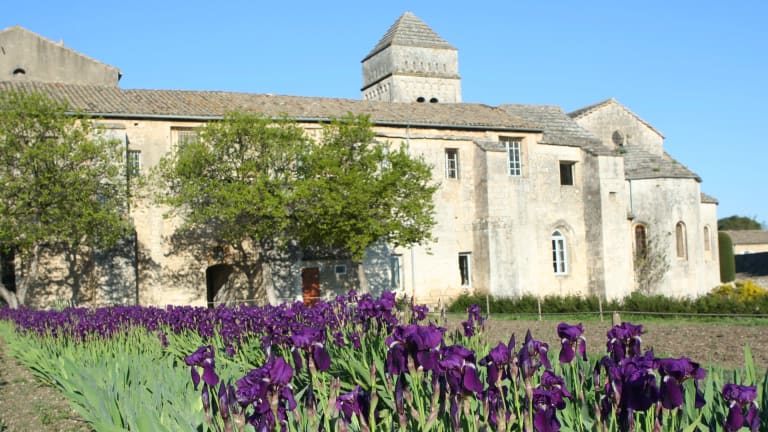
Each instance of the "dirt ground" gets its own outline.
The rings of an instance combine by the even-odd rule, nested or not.
[[[685,356],[704,365],[714,364],[729,368],[741,368],[744,363],[744,345],[750,344],[756,366],[764,370],[768,367],[768,326],[742,326],[738,325],[649,323],[644,325],[643,347],[648,348],[653,347],[657,357],[674,356]],[[83,432],[91,430],[58,394],[55,390],[40,384],[25,367],[18,364],[6,351],[4,343],[0,338],[0,432],[25,432],[29,431],[50,432]],[[559,343],[556,333],[556,321],[518,321],[493,319],[487,325],[486,334],[493,346],[498,341],[508,342],[510,335],[515,333],[518,346],[524,338],[526,331],[530,329],[534,338],[550,344],[551,358],[556,360],[559,350]],[[584,325],[588,351],[596,355],[603,354],[605,350],[606,332],[611,328],[611,321],[601,322],[591,322]],[[452,320],[448,326],[456,326],[460,320]]]

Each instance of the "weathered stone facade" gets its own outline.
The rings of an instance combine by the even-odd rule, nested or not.
[[[651,251],[662,256],[668,265],[652,288],[657,293],[682,296],[704,293],[719,283],[716,202],[700,192],[700,178],[663,151],[663,135],[613,99],[567,114],[555,106],[503,105],[499,107],[462,103],[457,51],[411,13],[405,13],[363,61],[363,101],[234,93],[157,90],[124,90],[95,79],[86,85],[58,84],[12,78],[0,83],[0,91],[37,91],[68,101],[76,108],[95,115],[140,161],[140,170],[145,173],[186,134],[234,109],[277,116],[283,114],[300,119],[308,134],[317,135],[323,121],[349,113],[370,114],[377,139],[396,145],[407,144],[411,152],[426,158],[440,187],[435,196],[436,222],[434,244],[395,249],[383,244],[373,245],[362,264],[290,250],[275,257],[274,251],[259,251],[248,245],[222,245],[208,233],[181,233],[180,220],[148,201],[136,201],[130,209],[136,228],[135,256],[128,267],[135,269],[133,294],[125,296],[142,304],[203,304],[221,301],[285,302],[300,299],[312,291],[325,299],[363,284],[376,293],[389,288],[434,305],[466,292],[490,293],[497,296],[595,294],[610,298],[622,297],[636,289],[641,276],[635,273],[636,254]],[[313,280],[320,290],[307,291]],[[102,277],[105,290],[112,282]]]

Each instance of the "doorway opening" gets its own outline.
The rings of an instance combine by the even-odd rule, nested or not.
[[[207,291],[206,296],[208,308],[213,308],[215,305],[214,301],[218,293],[227,282],[229,277],[234,270],[232,266],[227,264],[217,264],[206,268],[206,281]]]
[[[303,301],[305,306],[312,306],[320,300],[320,285],[319,276],[320,272],[318,267],[314,267],[310,268],[306,268],[302,269],[302,281]]]

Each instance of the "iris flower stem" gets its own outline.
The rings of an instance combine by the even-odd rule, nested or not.
[[[581,374],[579,373],[579,369],[575,363],[580,361],[577,357],[576,362],[570,362],[571,373],[571,377],[573,382],[574,388],[574,392],[579,402],[579,406],[584,403],[583,400],[582,387],[582,383],[580,382]],[[576,410],[577,416],[577,427],[579,431],[583,431],[584,423],[582,417],[582,410],[577,408]]]

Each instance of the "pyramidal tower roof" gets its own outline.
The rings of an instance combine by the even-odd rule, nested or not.
[[[423,21],[410,12],[404,12],[395,22],[365,58],[364,61],[379,52],[392,45],[398,45],[450,49],[456,49],[436,33]]]

